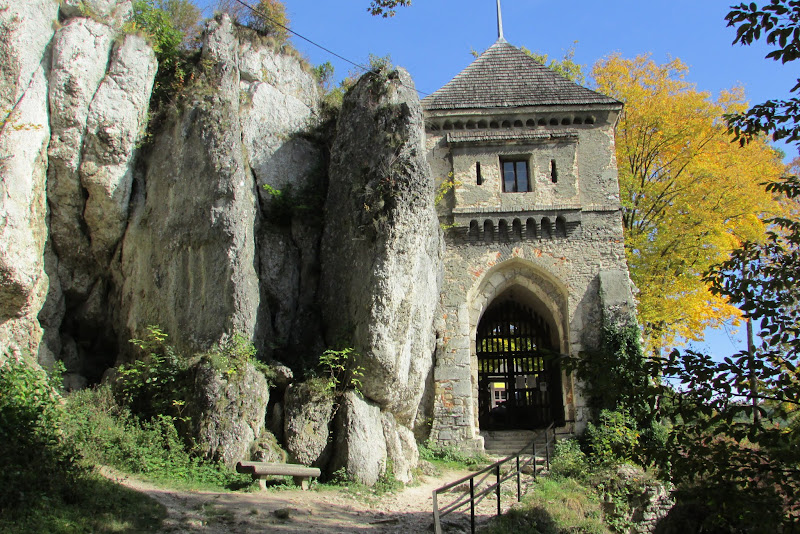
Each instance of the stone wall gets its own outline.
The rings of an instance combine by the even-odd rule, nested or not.
[[[530,132],[502,146],[494,137],[514,135],[487,133],[487,141],[462,142],[466,137],[480,139],[480,133],[451,134],[428,130],[427,144],[428,158],[438,184],[452,178],[455,186],[437,207],[441,221],[449,224],[440,312],[444,327],[439,343],[434,378],[434,419],[431,438],[445,444],[458,444],[466,448],[480,448],[478,413],[478,373],[476,355],[476,330],[481,317],[495,298],[511,293],[548,321],[557,351],[577,358],[598,347],[605,308],[618,306],[624,295],[601,295],[601,277],[619,279],[631,302],[623,242],[613,137],[616,112],[595,113],[596,121],[587,125],[544,128],[534,143]],[[568,431],[581,430],[588,414],[574,378],[563,373],[560,385]],[[500,160],[503,156],[527,160],[531,179],[531,192],[502,193]],[[550,176],[552,159],[556,161],[557,177],[555,184]]]

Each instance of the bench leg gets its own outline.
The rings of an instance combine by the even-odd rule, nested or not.
[[[266,490],[266,478],[264,477],[259,477],[258,480],[260,489],[262,490]]]
[[[308,490],[310,477],[302,476],[295,476],[294,475],[293,480],[296,485],[300,486],[302,490]]]

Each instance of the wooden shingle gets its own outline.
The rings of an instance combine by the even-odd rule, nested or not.
[[[581,86],[539,63],[522,51],[501,38],[496,42],[467,67],[444,86],[422,100],[423,109],[431,110],[505,108],[556,105],[620,105],[617,100]]]

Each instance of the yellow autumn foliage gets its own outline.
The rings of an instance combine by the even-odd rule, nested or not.
[[[645,341],[650,350],[664,350],[689,340],[701,340],[705,329],[739,317],[739,311],[721,298],[711,294],[701,277],[709,267],[726,259],[731,251],[743,241],[763,239],[765,227],[760,218],[781,213],[783,208],[760,184],[779,178],[785,169],[777,152],[760,138],[743,147],[732,142],[722,115],[746,109],[743,90],[737,87],[724,92],[715,100],[706,92],[699,91],[685,79],[688,69],[678,58],[660,65],[646,56],[626,59],[613,55],[596,63],[592,72],[598,91],[621,100],[626,105],[617,126],[616,148],[627,256],[632,279],[639,290],[639,317],[644,329]]]

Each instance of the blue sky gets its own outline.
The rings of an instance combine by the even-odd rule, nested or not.
[[[752,47],[732,46],[733,30],[725,25],[724,17],[732,2],[713,0],[585,1],[558,2],[539,0],[502,0],[505,38],[514,45],[560,57],[575,42],[576,60],[589,68],[597,60],[616,51],[626,58],[649,52],[658,63],[677,56],[690,66],[689,78],[700,89],[716,94],[721,90],[739,84],[744,86],[749,100],[754,103],[770,98],[787,96],[795,81],[795,69],[763,58],[769,49],[762,45]],[[497,39],[495,0],[415,0],[410,8],[399,8],[396,17],[386,19],[367,14],[368,0],[285,0],[292,29],[353,61],[365,63],[370,53],[380,56],[390,55],[394,63],[410,71],[419,90],[429,93],[438,89],[472,61],[471,49],[482,51]],[[335,65],[337,78],[344,77],[352,66],[293,36],[293,43],[314,65],[330,61]]]
[[[735,34],[723,20],[733,2],[714,0],[614,0],[603,2],[584,0],[554,2],[550,0],[502,0],[504,36],[510,43],[559,58],[574,44],[576,61],[584,65],[587,75],[595,61],[612,53],[619,53],[625,58],[649,53],[655,61],[662,63],[676,56],[690,67],[687,80],[716,97],[720,90],[742,85],[751,104],[787,96],[797,77],[795,67],[763,58],[771,49],[762,44],[746,47],[731,44]],[[357,63],[366,63],[369,55],[390,56],[395,64],[406,68],[411,74],[419,91],[430,93],[441,87],[473,60],[470,49],[482,51],[497,39],[496,0],[414,0],[411,7],[399,8],[396,17],[385,19],[367,14],[368,0],[285,0],[292,29],[312,40]],[[694,345],[726,356],[743,346],[743,326],[737,336],[723,330],[708,333],[706,342]],[[294,36],[291,42],[315,65],[330,61],[335,67],[335,79],[341,79],[354,67]],[[781,145],[789,160],[798,154],[796,147]],[[204,7],[214,3],[202,0],[198,3]],[[204,16],[210,16],[213,10],[205,9]]]

